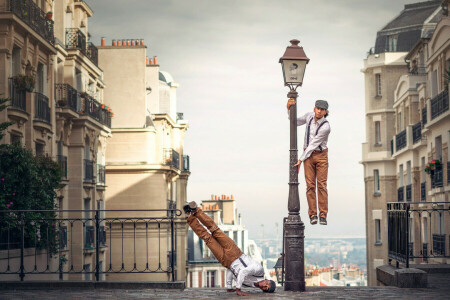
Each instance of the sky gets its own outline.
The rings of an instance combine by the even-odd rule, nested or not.
[[[169,72],[180,86],[177,91],[177,112],[183,112],[190,125],[185,140],[184,153],[190,156],[191,173],[188,184],[188,201],[200,202],[214,194],[234,195],[239,213],[252,239],[281,237],[283,217],[287,216],[288,187],[289,129],[286,106],[288,89],[284,85],[279,60],[292,38],[298,39],[310,61],[306,68],[303,85],[298,90],[298,115],[312,111],[316,99],[326,99],[329,105],[331,132],[328,143],[329,153],[328,193],[329,197],[328,226],[309,225],[303,168],[299,175],[299,189],[302,219],[305,223],[305,237],[365,237],[365,208],[363,167],[360,163],[362,155],[362,144],[366,138],[365,125],[363,61],[368,50],[374,46],[377,31],[398,15],[406,3],[418,2],[413,0],[226,0],[86,0],[94,12],[88,24],[92,42],[99,45],[101,36],[110,44],[112,39],[144,39],[149,57],[157,56],[161,70]],[[304,127],[298,127],[299,150],[303,147]]]

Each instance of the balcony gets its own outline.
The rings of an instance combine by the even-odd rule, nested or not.
[[[64,108],[68,108],[72,110],[73,112],[78,113],[80,105],[79,104],[79,97],[76,89],[74,89],[71,85],[67,84],[55,84],[55,95],[57,106],[57,107]]]
[[[412,200],[412,184],[408,184],[406,187],[406,200],[407,202],[411,202]]]
[[[86,159],[84,159],[84,182],[93,182],[94,180],[94,174],[93,169],[94,164],[93,161]]]
[[[29,26],[37,33],[48,42],[53,45],[55,43],[54,30],[54,22],[48,19],[45,13],[31,0],[9,0],[10,7],[10,11],[13,13]]]
[[[395,137],[396,141],[396,151],[398,151],[406,147],[407,141],[406,129],[396,135]]]
[[[46,122],[46,123],[50,123],[50,112],[49,101],[48,97],[47,97],[41,93],[37,92],[35,92],[35,119]]]
[[[177,152],[173,149],[166,149],[168,148],[164,149],[164,164],[175,168],[178,169],[180,168],[179,159],[179,153]]]
[[[61,176],[62,180],[67,180],[67,156],[57,155],[57,161],[60,166],[61,170]]]
[[[428,262],[428,243],[423,243],[422,248],[422,254],[423,260],[424,262]]]
[[[88,58],[96,65],[98,65],[98,50],[96,46],[92,43],[87,41],[86,35],[78,28],[66,28],[66,49],[73,50],[79,50],[82,54]]]
[[[85,239],[84,248],[87,249],[94,249],[94,235],[95,233],[94,226],[85,226]]]
[[[91,96],[84,92],[82,92],[81,94],[80,92],[81,98],[81,105],[80,114],[85,114],[91,117],[102,124],[103,125],[108,126],[106,127],[111,128],[111,113],[110,113],[106,111],[101,108],[101,104],[97,101]]]
[[[427,122],[427,109],[428,108],[424,107],[421,112],[422,114],[422,124],[424,127]]]
[[[418,123],[412,126],[413,144],[417,143],[417,142],[421,141],[421,129],[422,125],[421,122]]]
[[[436,256],[445,256],[445,241],[446,236],[443,234],[433,234],[433,255]]]
[[[404,187],[400,187],[399,189],[398,187],[398,202],[403,202],[404,200]]]
[[[394,149],[393,140],[391,140],[390,143],[391,157],[394,153]]]
[[[434,169],[434,173],[431,174],[431,187],[434,188],[439,187],[443,187],[443,169],[442,164],[438,165],[437,164],[435,171]]]
[[[439,94],[431,100],[431,120],[435,119],[436,118],[445,112],[449,110],[449,100],[448,89],[446,88]]]
[[[421,185],[421,201],[426,201],[426,182],[422,182]]]
[[[10,92],[9,97],[11,100],[10,107],[16,109],[26,112],[26,90],[22,89],[21,89],[14,84],[14,82],[13,77],[9,79]]]
[[[189,172],[190,170],[190,160],[189,155],[183,155],[183,169],[181,170]]]
[[[106,171],[106,167],[104,165],[98,164],[97,165],[97,185],[105,185]]]

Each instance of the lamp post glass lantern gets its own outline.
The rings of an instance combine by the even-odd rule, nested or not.
[[[290,130],[290,144],[289,167],[289,188],[288,209],[289,213],[284,224],[283,247],[284,251],[285,269],[284,290],[289,291],[305,291],[304,258],[304,224],[301,220],[299,212],[300,210],[300,202],[298,190],[298,171],[295,165],[298,160],[297,139],[297,116],[296,103],[289,108]],[[302,85],[306,66],[309,60],[302,47],[298,46],[300,40],[292,39],[283,56],[279,60],[282,66],[284,80],[285,86],[289,86],[290,90],[287,97],[297,99],[298,95],[296,89]]]

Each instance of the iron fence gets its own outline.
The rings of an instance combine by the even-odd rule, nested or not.
[[[449,100],[448,89],[446,88],[440,93],[431,100],[431,120],[435,119],[446,111],[449,110]]]
[[[418,123],[412,126],[413,143],[416,143],[420,141],[421,139],[421,130],[422,126],[421,122]]]
[[[50,123],[51,118],[50,113],[49,101],[48,97],[38,92],[34,92],[35,98],[35,119],[37,119],[45,122]]]
[[[422,116],[422,126],[424,127],[427,122],[427,108],[425,107],[421,110]]]
[[[96,100],[85,92],[81,92],[83,93],[80,93],[81,97],[81,107],[80,114],[86,114],[102,124],[108,127],[109,128],[111,128],[111,113],[101,108],[102,105]]]
[[[164,149],[164,164],[170,166],[180,170],[179,153],[173,149],[169,148],[165,148],[167,149]]]
[[[190,159],[189,155],[183,155],[183,171],[190,171]]]
[[[72,49],[79,50],[82,54],[86,56],[87,45],[86,41],[86,37],[85,35],[80,29],[76,28],[66,28],[66,49]]]
[[[44,275],[59,274],[60,280],[64,274],[77,274],[90,276],[95,275],[95,281],[101,280],[100,274],[157,273],[166,273],[174,282],[175,276],[177,253],[175,248],[176,238],[176,228],[175,223],[181,214],[181,210],[173,209],[154,209],[150,210],[4,210],[0,211],[0,274],[18,276],[22,282],[27,275]],[[79,258],[87,255],[92,258],[93,267],[87,267],[85,259]]]
[[[438,164],[435,169],[431,174],[431,187],[434,188],[439,187],[443,187],[443,169],[442,164]]]
[[[406,201],[411,202],[412,200],[412,184],[408,184],[406,187]]]
[[[396,135],[395,137],[396,139],[396,151],[398,151],[406,147],[407,141],[406,129]]]
[[[399,189],[398,187],[398,191],[397,196],[398,196],[397,201],[399,202],[403,202],[404,200],[404,187],[400,187]]]
[[[47,14],[44,12],[35,4],[33,0],[9,0],[9,5],[10,11],[14,13],[18,17],[40,35],[48,42],[54,44],[55,40],[54,33],[54,21],[47,17]]]
[[[88,45],[86,55],[95,65],[98,65],[98,49],[93,43],[89,42],[88,41]]]
[[[396,260],[397,267],[400,262],[405,263],[407,268],[409,267],[409,260],[420,258],[426,263],[429,258],[450,257],[445,251],[446,243],[446,235],[439,233],[433,233],[433,229],[432,222],[436,222],[444,218],[448,218],[450,213],[450,202],[389,202],[387,206],[388,234],[388,255],[389,261]],[[410,219],[412,224],[418,224],[415,228],[419,229],[419,232],[415,232],[416,239],[411,241],[410,226]],[[417,253],[410,249],[411,244],[413,247],[415,242],[423,247]],[[428,241],[424,239],[428,236],[433,236],[432,252],[428,248]]]
[[[9,82],[10,90],[9,98],[11,99],[10,106],[11,107],[26,112],[26,91],[25,89],[21,89],[14,84],[14,80],[13,78],[9,78]]]
[[[55,84],[55,96],[56,102],[58,107],[67,107],[73,111],[78,113],[79,112],[80,104],[80,98],[79,98],[77,90],[72,87],[71,85],[67,84]]]

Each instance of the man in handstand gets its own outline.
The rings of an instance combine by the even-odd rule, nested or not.
[[[264,279],[264,270],[262,266],[242,252],[232,239],[225,234],[218,227],[210,217],[203,212],[201,208],[197,207],[196,203],[193,201],[183,207],[187,217],[187,222],[197,236],[204,240],[207,246],[222,265],[227,268],[227,291],[232,292],[236,291],[237,295],[246,296],[250,294],[241,291],[242,286],[259,288],[265,292],[273,293],[276,289],[276,285],[274,281]],[[232,284],[233,278],[236,282],[236,290],[232,289]],[[208,229],[207,231],[204,226]]]

